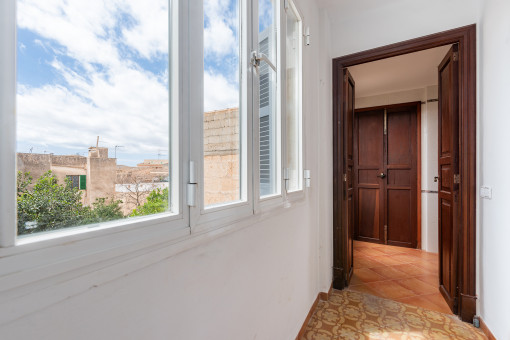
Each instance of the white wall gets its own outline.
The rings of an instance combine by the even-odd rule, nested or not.
[[[485,0],[479,35],[479,108],[479,137],[479,184],[493,187],[493,199],[479,199],[479,219],[480,223],[479,244],[480,249],[479,278],[480,301],[479,312],[497,339],[510,339],[510,295],[509,291],[510,277],[510,245],[510,224],[508,214],[510,207],[510,160],[508,148],[510,119],[510,108],[509,104],[510,90],[510,2],[506,0]]]
[[[430,99],[437,99],[437,86],[429,86],[429,87],[389,93],[372,96],[356,98],[355,104],[357,108],[363,108],[419,101],[427,103],[421,105],[421,191],[421,221],[422,225],[421,236],[421,249],[430,252],[438,252],[438,204],[437,183],[432,179],[437,175],[438,169],[437,156],[438,148],[437,123],[438,106],[437,102],[426,102]]]
[[[238,225],[239,229],[220,237],[214,235],[194,247],[176,255],[160,247],[151,253],[130,259],[130,263],[153,263],[140,270],[129,270],[127,263],[105,264],[105,268],[70,279],[68,274],[57,280],[60,292],[73,292],[68,295],[54,294],[51,289],[30,292],[30,301],[23,297],[15,298],[3,304],[0,313],[10,314],[12,310],[37,310],[0,325],[1,340],[46,339],[174,339],[185,340],[294,339],[319,291],[328,291],[330,278],[327,274],[319,284],[319,244],[327,248],[331,240],[331,176],[319,177],[323,173],[331,173],[331,153],[323,152],[321,144],[330,149],[332,140],[320,133],[324,128],[330,135],[330,124],[316,118],[319,111],[330,105],[319,101],[319,88],[328,86],[329,75],[321,81],[319,77],[319,12],[313,1],[296,0],[313,35],[312,46],[304,48],[304,145],[305,161],[304,168],[312,171],[312,186],[307,192],[305,201],[271,214],[265,219],[248,226]],[[320,258],[325,262],[331,259],[330,253]],[[105,283],[105,277],[116,277]],[[19,292],[26,292],[22,286]]]

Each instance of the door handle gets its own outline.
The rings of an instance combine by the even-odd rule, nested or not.
[[[378,175],[377,176],[377,177],[384,178],[386,177],[386,174],[382,172]]]

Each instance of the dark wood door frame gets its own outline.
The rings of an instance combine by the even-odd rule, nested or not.
[[[416,129],[415,133],[416,137],[416,207],[416,235],[415,240],[416,244],[412,246],[416,248],[421,248],[421,169],[421,108],[422,102],[420,101],[410,102],[403,103],[361,108],[355,110],[356,120],[355,118],[354,135],[354,144],[355,168],[357,167],[358,135],[358,115],[366,112],[375,111],[394,110],[415,108],[416,124]],[[359,202],[358,201],[359,197],[358,194],[357,181],[355,181],[354,189],[355,201],[355,207],[358,207]],[[355,239],[359,239],[359,235],[355,232],[359,231],[358,219],[356,217],[354,220]],[[358,210],[355,208],[355,216],[358,216]]]
[[[460,186],[461,204],[459,258],[459,313],[463,321],[471,322],[476,312],[476,24],[463,27],[402,42],[381,47],[333,59],[332,75],[333,79],[333,214],[333,287],[337,289],[343,289],[345,285],[345,276],[343,268],[343,262],[347,256],[347,250],[344,244],[342,225],[342,180],[341,176],[343,167],[342,161],[343,137],[341,122],[344,114],[344,105],[342,96],[343,86],[343,69],[347,67],[438,47],[457,43],[459,47],[460,68],[459,72],[460,98],[459,102],[460,112],[460,172],[461,182]]]

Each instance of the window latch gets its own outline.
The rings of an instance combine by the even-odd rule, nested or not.
[[[198,186],[196,179],[195,161],[190,161],[189,164],[189,181],[187,184],[187,205],[191,207],[195,207],[196,205],[197,188]]]
[[[277,70],[276,66],[274,65],[264,53],[259,53],[256,51],[252,51],[251,56],[251,63],[253,67],[257,68],[260,66],[260,62],[263,61],[276,72]]]

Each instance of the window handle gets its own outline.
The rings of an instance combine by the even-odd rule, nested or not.
[[[258,67],[260,66],[260,62],[263,61],[269,65],[276,73],[277,71],[276,66],[274,65],[264,53],[259,53],[256,51],[252,51],[251,63],[254,67]]]

